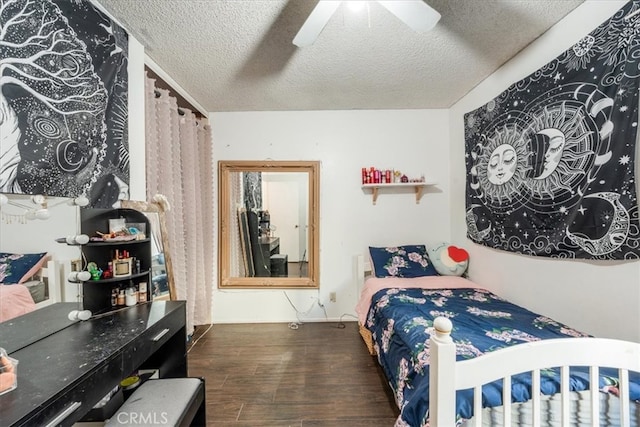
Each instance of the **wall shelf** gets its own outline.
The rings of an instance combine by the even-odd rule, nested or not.
[[[140,277],[144,277],[149,275],[149,270],[145,271],[141,271],[140,273],[135,273],[130,275],[124,276],[113,277],[106,279],[92,279],[86,282],[93,283],[111,283],[122,282]]]
[[[123,240],[93,240],[85,244],[84,246],[119,246],[137,244],[150,242],[150,238],[144,238],[146,239]]]
[[[129,262],[129,274],[125,276],[119,276],[86,281],[82,282],[82,305],[84,310],[90,310],[93,314],[109,312],[123,307],[123,304],[113,303],[112,299],[114,293],[125,292],[127,288],[138,288],[142,282],[146,284],[146,295],[141,298],[136,297],[136,302],[151,301],[151,296],[153,292],[153,285],[150,272],[152,266],[151,253],[151,238],[136,240],[121,240],[91,241],[81,247],[83,259],[95,263],[97,267],[104,271],[108,269],[109,262],[113,262],[115,257],[115,251],[126,249],[130,254],[127,258],[134,258],[140,262],[140,272],[135,272],[136,265]],[[96,234],[96,230],[106,230],[109,226],[109,220],[114,219],[124,218],[126,223],[145,223],[146,230],[150,230],[150,222],[142,212],[131,209],[108,209],[86,208],[81,210],[81,232],[89,236]],[[115,269],[115,265],[111,266]]]
[[[406,183],[389,183],[367,184],[363,184],[361,188],[365,190],[370,189],[372,190],[373,204],[375,205],[377,201],[378,194],[380,189],[388,189],[393,191],[393,189],[406,188],[413,188],[415,194],[416,204],[418,204],[422,196],[425,187],[435,185],[435,182],[408,182]]]

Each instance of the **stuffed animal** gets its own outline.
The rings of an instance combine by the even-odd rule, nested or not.
[[[437,272],[441,275],[456,276],[462,276],[466,271],[468,266],[469,256],[468,252],[464,249],[445,243],[441,243],[431,247],[428,251],[430,259]]]

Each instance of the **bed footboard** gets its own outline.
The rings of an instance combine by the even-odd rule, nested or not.
[[[468,360],[456,362],[456,347],[450,335],[452,327],[450,319],[439,317],[434,320],[435,334],[430,337],[430,364],[429,419],[431,427],[448,427],[456,425],[456,390],[474,389],[474,425],[482,425],[482,385],[501,379],[503,383],[503,402],[511,402],[511,375],[530,371],[533,375],[532,391],[533,425],[540,426],[540,372],[545,368],[560,367],[561,377],[560,396],[562,425],[570,425],[569,396],[570,392],[569,367],[589,367],[590,384],[599,384],[599,366],[618,369],[621,426],[630,427],[629,371],[640,372],[640,343],[610,339],[590,338],[567,338],[545,340],[515,345]],[[591,393],[590,404],[592,425],[597,427],[600,413],[599,393]],[[510,405],[503,405],[503,425],[512,425]]]
[[[53,260],[49,260],[44,268],[43,267],[37,275],[38,279],[44,282],[46,289],[47,298],[44,300],[35,304],[38,309],[55,303],[62,302],[62,284],[60,278],[60,267],[57,261]]]

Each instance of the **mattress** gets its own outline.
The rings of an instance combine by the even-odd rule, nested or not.
[[[21,284],[10,284],[8,285],[0,284],[0,322],[6,321],[22,315],[34,310],[36,306],[31,296],[27,287]]]
[[[401,414],[396,426],[414,426],[425,425],[428,418],[428,397],[429,389],[428,368],[430,356],[428,342],[433,329],[433,318],[440,316],[451,317],[455,326],[452,337],[456,344],[457,360],[464,360],[508,346],[547,339],[587,336],[572,328],[508,302],[486,290],[477,288],[434,288],[435,282],[414,287],[380,289],[372,295],[365,326],[371,333],[374,349],[383,370],[392,388]],[[511,390],[514,401],[522,403],[522,408],[514,413],[514,425],[531,425],[529,396],[531,381],[531,374],[523,373],[512,377]],[[487,412],[486,425],[501,425],[494,420],[501,418],[502,382],[493,382],[483,386],[483,406],[496,408]],[[473,393],[470,389],[457,392],[456,406],[459,423],[473,416]],[[560,391],[559,371],[555,368],[543,370],[541,380],[541,393],[551,396]],[[570,372],[570,390],[578,392],[589,390],[589,375],[585,368],[575,367]],[[557,409],[561,405],[552,396],[547,401],[549,409],[541,425],[560,425]],[[610,384],[617,384],[617,373],[607,368],[601,368],[599,388],[604,389]],[[630,398],[640,400],[640,374],[630,372]],[[579,413],[577,425],[591,425],[582,414],[589,402],[583,398],[575,398],[575,410]],[[606,408],[616,404],[615,399],[607,400],[603,407],[604,418],[602,425],[619,425],[616,414],[608,416]]]
[[[570,407],[571,419],[569,425],[563,426],[561,422],[561,395],[557,394],[549,396],[545,395],[541,396],[540,412],[541,416],[541,425],[549,427],[590,427],[594,424],[591,421],[590,405],[591,391],[570,392]],[[600,427],[612,427],[622,425],[620,418],[620,403],[619,398],[612,394],[599,392],[600,406]],[[533,426],[532,407],[531,401],[522,403],[515,403],[511,405],[512,415],[511,413],[512,426]],[[488,427],[496,427],[503,426],[503,406],[484,408],[482,414],[482,425]],[[630,426],[640,426],[640,402],[630,402]],[[474,425],[474,418],[462,422],[461,427],[470,427]]]

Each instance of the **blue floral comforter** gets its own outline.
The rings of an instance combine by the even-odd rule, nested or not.
[[[401,413],[395,426],[409,426],[414,427],[427,425],[428,417],[429,375],[429,352],[428,341],[433,328],[433,320],[440,315],[452,319],[454,329],[451,335],[457,347],[457,360],[473,358],[503,347],[544,339],[588,336],[553,320],[534,313],[504,300],[487,290],[471,288],[453,289],[404,289],[392,288],[381,290],[374,294],[368,315],[366,325],[372,333],[380,365],[388,378]],[[531,374],[521,374],[512,377],[512,390],[514,402],[524,402],[530,398]],[[473,417],[473,390],[458,391],[456,402],[459,421]],[[483,387],[483,404],[487,407],[502,405],[502,382],[498,381]],[[541,391],[545,394],[553,394],[560,391],[559,370],[548,369],[541,374]],[[589,389],[589,377],[587,368],[571,368],[571,390],[579,391]],[[617,370],[601,369],[600,389],[617,392]],[[630,372],[630,397],[634,400],[640,399],[640,374]]]

